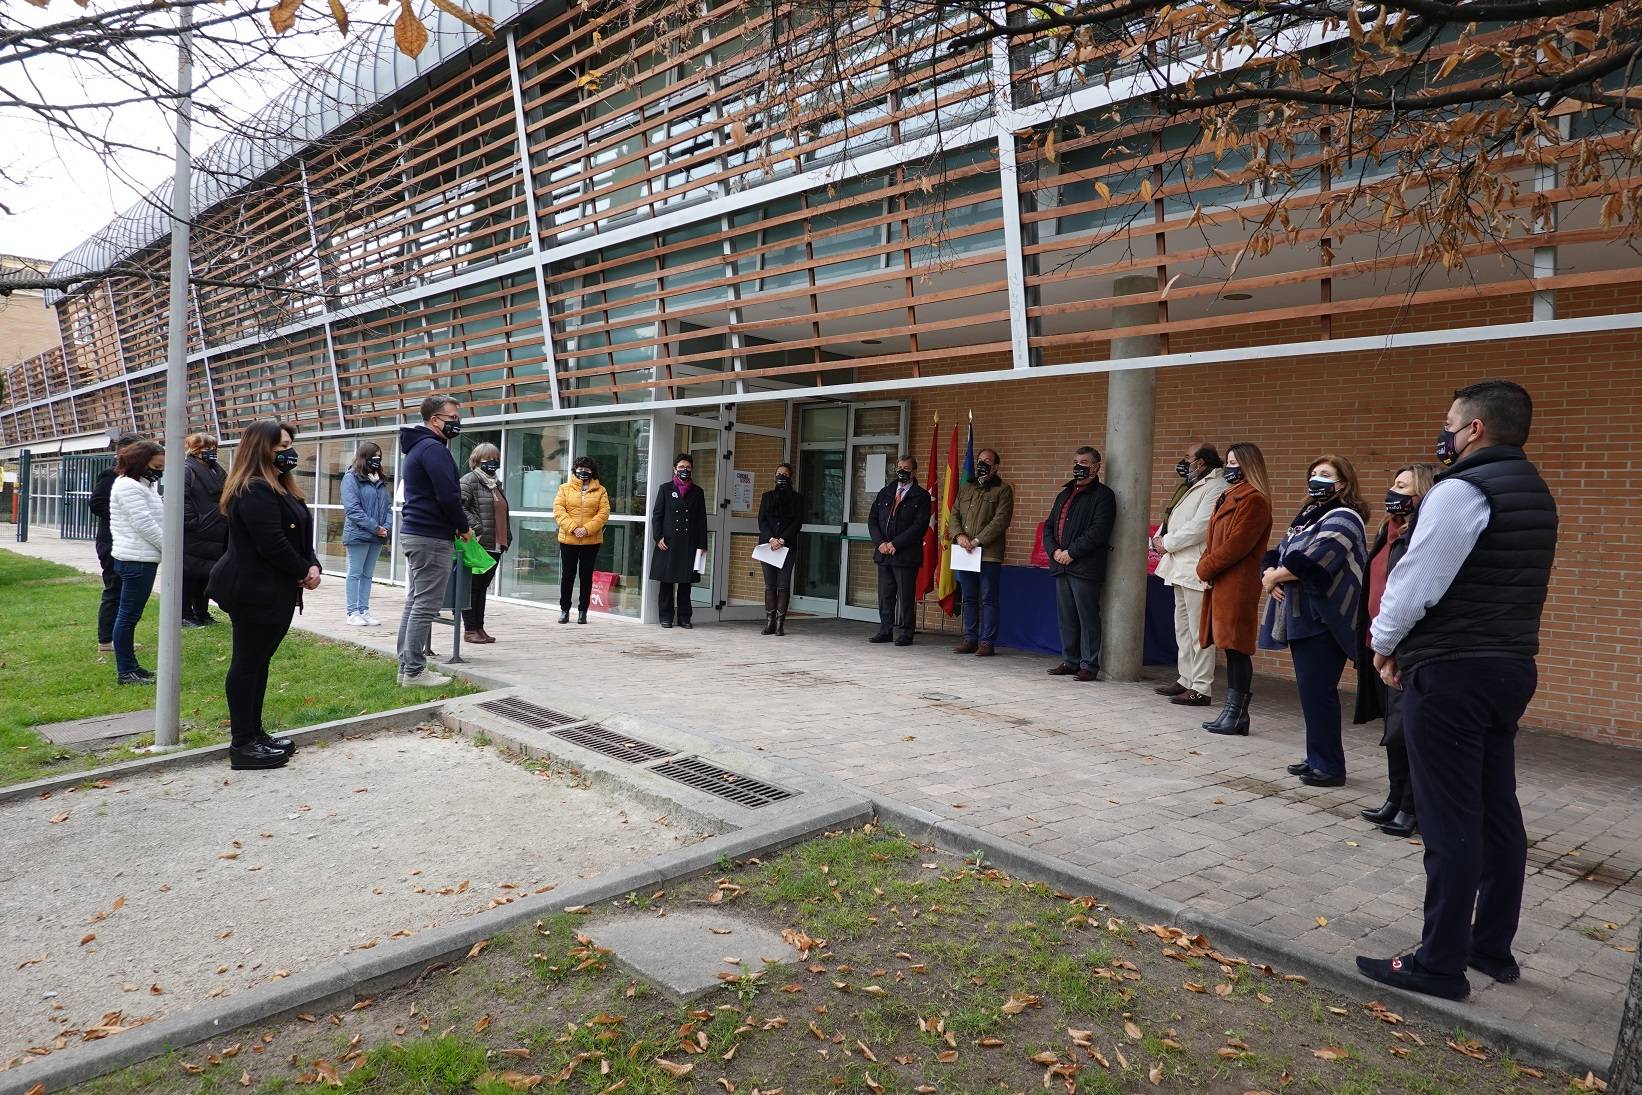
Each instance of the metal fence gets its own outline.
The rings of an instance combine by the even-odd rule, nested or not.
[[[61,503],[59,513],[59,529],[61,538],[72,540],[94,540],[96,529],[96,519],[89,506],[92,490],[98,476],[113,465],[114,455],[107,453],[84,453],[63,455],[60,476]]]

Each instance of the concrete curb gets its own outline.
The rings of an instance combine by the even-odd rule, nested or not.
[[[911,838],[955,854],[983,853],[987,862],[1010,874],[1050,884],[1063,891],[1093,894],[1122,914],[1145,921],[1173,925],[1190,933],[1207,935],[1218,949],[1305,975],[1310,984],[1352,999],[1379,999],[1404,1014],[1446,1029],[1461,1027],[1484,1042],[1528,1064],[1561,1068],[1578,1075],[1606,1076],[1611,1060],[1566,1038],[1553,1038],[1527,1024],[1495,1016],[1460,1003],[1402,991],[1368,981],[1352,966],[1270,933],[1155,895],[1058,858],[886,798],[868,794],[880,821]]]
[[[713,867],[723,857],[734,859],[776,851],[822,832],[861,825],[873,818],[873,807],[862,797],[851,801],[773,816],[768,824],[717,836],[674,853],[653,857],[610,874],[537,895],[422,933],[394,945],[349,954],[324,965],[219,1001],[210,1001],[76,1051],[66,1050],[0,1075],[0,1095],[21,1095],[40,1083],[51,1093],[136,1063],[193,1045],[242,1027],[300,1012],[345,1009],[358,1000],[412,980],[432,967],[461,960],[475,943],[534,919],[570,907],[593,904],[668,885]]]
[[[122,778],[164,769],[225,759],[229,746],[223,743],[196,749],[181,750],[0,788],[0,804],[77,786],[89,780]],[[449,699],[440,700],[313,725],[272,735],[302,744],[329,740],[349,734],[363,734],[398,728],[428,719],[436,719]]]

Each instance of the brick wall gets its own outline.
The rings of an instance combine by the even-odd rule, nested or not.
[[[1272,473],[1278,526],[1300,507],[1308,463],[1323,452],[1337,452],[1354,461],[1373,507],[1371,529],[1384,520],[1378,503],[1399,464],[1429,458],[1453,388],[1487,376],[1503,376],[1522,382],[1535,398],[1536,417],[1529,449],[1557,496],[1562,518],[1559,554],[1544,623],[1540,691],[1528,715],[1532,724],[1583,737],[1642,747],[1642,707],[1634,695],[1642,666],[1642,499],[1630,484],[1635,440],[1642,432],[1642,333],[1620,333],[1165,369],[1157,373],[1157,430],[1151,510],[1154,520],[1176,483],[1171,469],[1188,444],[1202,438],[1222,446],[1242,439],[1260,444]],[[1078,445],[1088,443],[1104,451],[1106,378],[1098,375],[934,390],[913,395],[914,452],[928,452],[930,416],[939,410],[943,423],[959,422],[973,408],[976,444],[1000,448],[1003,474],[1017,486],[1017,516],[1008,562],[1027,563],[1032,529],[1044,518]],[[1399,330],[1528,319],[1528,301],[1519,299],[1398,317]],[[1381,314],[1337,319],[1333,334],[1343,338],[1385,329],[1393,317]],[[1565,294],[1558,307],[1563,316],[1613,310],[1616,302]],[[1287,656],[1261,654],[1257,671],[1288,677]],[[1289,339],[1316,338],[1315,323],[1290,327]],[[1255,343],[1275,341],[1276,331],[1248,330]],[[1194,348],[1178,336],[1171,350]]]
[[[45,305],[42,297],[37,294],[19,292],[7,298],[0,298],[0,365],[10,364],[42,353],[60,344],[56,313]]]

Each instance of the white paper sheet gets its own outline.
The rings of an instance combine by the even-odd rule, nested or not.
[[[783,566],[787,558],[789,550],[787,547],[771,548],[768,543],[760,543],[751,553],[754,560],[779,568]]]
[[[982,561],[982,549],[978,546],[967,551],[955,542],[951,548],[951,565],[954,572],[980,572]]]
[[[865,492],[877,493],[888,481],[887,471],[888,467],[887,455],[882,453],[867,454],[863,475]]]
[[[706,554],[704,549],[698,549],[695,554],[692,568],[697,574],[705,573],[706,569]]]

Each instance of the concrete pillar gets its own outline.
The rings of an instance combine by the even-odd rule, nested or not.
[[[1147,586],[1147,537],[1154,453],[1155,369],[1145,368],[1109,372],[1103,479],[1116,495],[1117,513],[1103,603],[1102,671],[1108,680],[1138,680],[1142,664]],[[1118,328],[1153,323],[1158,318],[1155,300],[1113,307],[1113,326]],[[1110,357],[1116,359],[1156,355],[1160,345],[1156,335],[1113,338]],[[1131,275],[1115,279],[1114,296],[1157,292],[1157,282],[1153,276]]]

